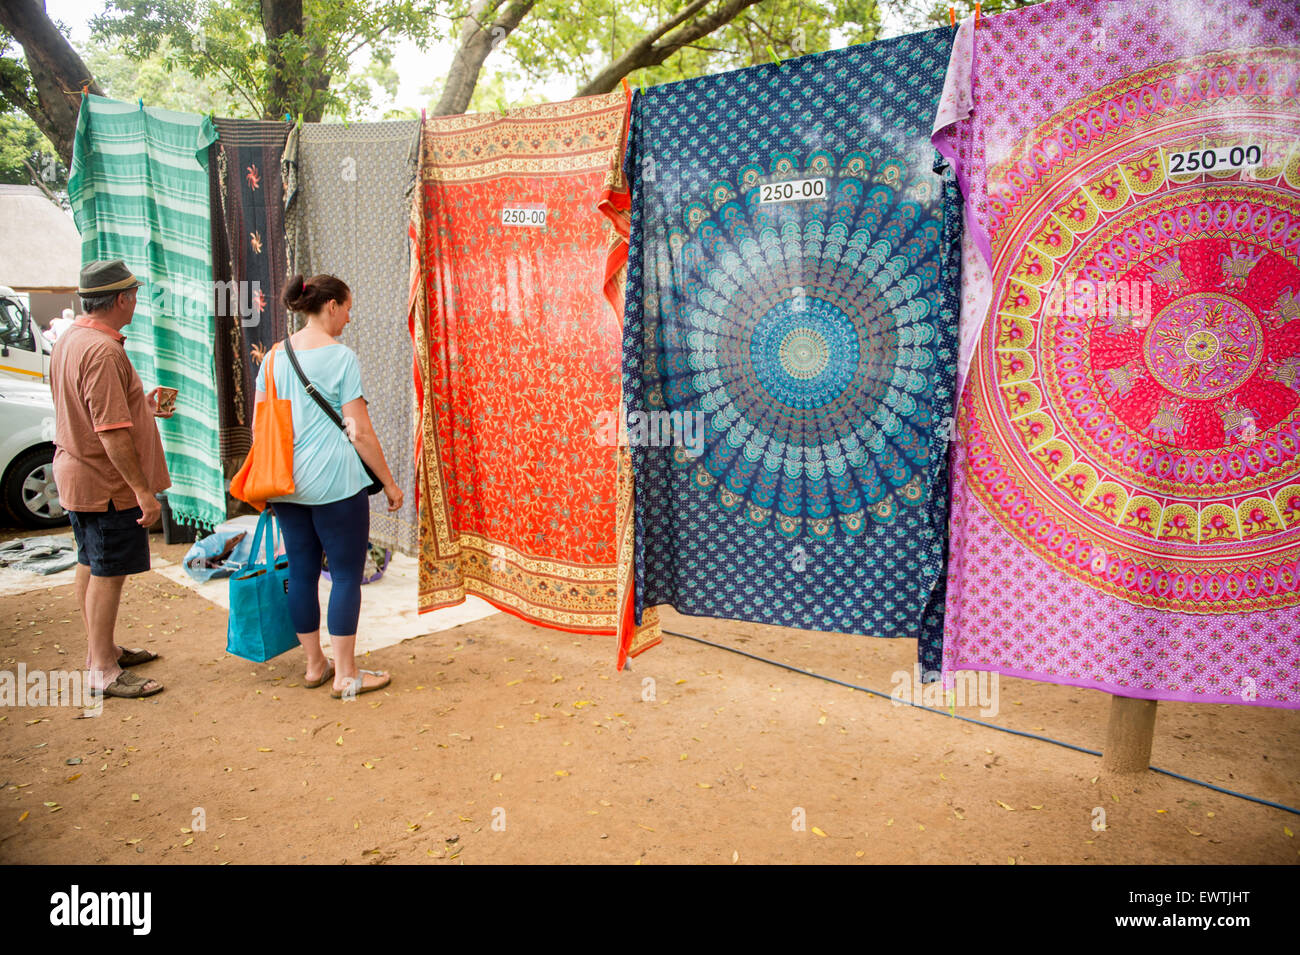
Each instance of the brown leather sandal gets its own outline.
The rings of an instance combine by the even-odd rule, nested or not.
[[[160,692],[165,688],[161,685],[157,685],[152,689],[146,690],[145,685],[152,681],[146,678],[135,674],[128,670],[122,670],[118,677],[100,691],[91,690],[91,695],[121,698],[140,698],[150,696]]]
[[[118,660],[118,665],[124,669],[150,662],[159,658],[159,654],[145,649],[124,649]]]
[[[316,688],[332,680],[335,674],[335,669],[332,663],[327,662],[327,665],[320,678],[314,681],[307,681],[304,675],[303,687],[307,688]]]

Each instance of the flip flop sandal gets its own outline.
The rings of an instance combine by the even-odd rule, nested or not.
[[[391,682],[391,675],[381,684],[365,686],[363,674],[369,674],[380,677],[380,672],[366,669],[358,669],[358,676],[348,682],[356,684],[356,688],[349,687],[343,690],[332,690],[331,698],[338,699],[350,698],[364,693],[386,688]]]
[[[162,691],[164,687],[160,685],[150,690],[144,690],[145,685],[151,681],[135,674],[128,670],[123,670],[115,680],[100,691],[92,690],[92,694],[120,698],[140,698],[150,696]]]
[[[335,674],[335,669],[332,664],[328,663],[319,680],[309,681],[304,677],[303,687],[307,688],[316,688],[332,680]]]
[[[138,666],[152,661],[158,659],[159,654],[153,652],[146,649],[124,649],[122,654],[118,659],[118,665],[124,669],[131,667]]]

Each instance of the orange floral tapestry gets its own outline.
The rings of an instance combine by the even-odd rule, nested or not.
[[[632,483],[626,450],[608,436],[621,407],[622,276],[626,253],[628,196],[622,169],[630,97],[622,91],[560,103],[525,107],[502,114],[470,114],[426,119],[422,136],[419,183],[412,203],[410,328],[416,351],[415,381],[419,408],[417,455],[420,537],[419,608],[422,612],[457,604],[471,593],[531,623],[565,631],[618,636],[619,664],[660,641],[656,621],[634,626],[631,613]]]

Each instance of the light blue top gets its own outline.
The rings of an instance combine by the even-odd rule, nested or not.
[[[307,393],[281,344],[274,353],[276,397],[291,400],[294,436],[293,463],[295,490],[293,494],[270,499],[310,505],[330,503],[351,497],[369,483],[359,455],[346,436]],[[336,344],[309,349],[294,349],[303,372],[321,394],[342,417],[342,405],[363,396],[358,359],[353,351],[344,345]],[[257,391],[265,392],[266,361],[257,375]]]

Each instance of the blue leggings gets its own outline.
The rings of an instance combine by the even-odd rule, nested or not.
[[[332,584],[327,619],[329,633],[334,636],[356,635],[361,601],[361,582],[369,537],[369,508],[367,495],[364,489],[352,497],[322,505],[308,505],[276,501],[273,506],[281,527],[289,563],[289,607],[295,633],[316,632],[320,626],[319,584],[323,554],[327,556]]]

